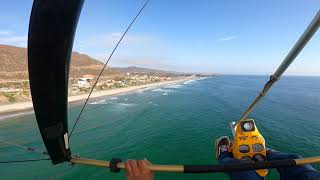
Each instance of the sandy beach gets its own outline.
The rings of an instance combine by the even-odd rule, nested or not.
[[[188,77],[180,79],[171,81],[166,81],[148,84],[136,86],[133,86],[121,88],[106,90],[94,91],[91,95],[90,99],[95,99],[100,98],[106,96],[110,96],[115,95],[124,94],[128,93],[147,88],[152,88],[165,85],[172,84],[180,83],[189,80],[196,78],[194,77]],[[0,116],[2,116],[0,119],[5,119],[14,116],[19,116],[25,114],[24,112],[32,113],[33,109],[33,105],[31,101],[29,102],[24,102],[8,104],[4,105],[0,105]],[[80,102],[84,100],[88,97],[88,94],[83,94],[81,95],[69,96],[68,101],[70,104]]]

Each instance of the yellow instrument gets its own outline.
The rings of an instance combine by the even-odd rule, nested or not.
[[[236,125],[233,121],[231,124],[233,135],[234,137],[233,144],[230,149],[230,152],[232,152],[235,159],[244,160],[257,162],[266,161],[266,148],[265,141],[263,137],[259,132],[257,128],[253,119],[245,119],[247,120],[243,120],[239,121]],[[259,175],[264,177],[268,174],[268,170],[266,169],[259,169],[261,170],[256,170],[256,171]]]

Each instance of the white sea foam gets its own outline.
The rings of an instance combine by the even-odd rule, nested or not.
[[[32,111],[25,111],[27,112],[23,112],[12,114],[0,116],[0,121],[6,120],[12,118],[23,116],[28,114],[32,114],[34,112]]]
[[[139,93],[142,93],[147,90],[149,89],[145,88],[143,89],[138,90],[135,92]]]
[[[98,100],[100,101],[96,101],[88,104],[90,104],[90,105],[103,104],[107,104],[106,101],[107,100]]]
[[[97,101],[97,102],[88,103],[91,105],[96,105],[109,104],[106,102],[101,102]]]
[[[116,107],[129,107],[137,105],[138,104],[130,103],[115,103],[113,104],[118,106]]]
[[[143,89],[148,90],[149,90],[157,88],[157,86],[152,86],[150,87],[146,87]]]
[[[148,104],[155,106],[160,106],[158,104],[154,103],[151,101],[149,101]]]
[[[118,97],[112,97],[109,99],[114,100],[118,99]]]
[[[183,85],[179,84],[176,84],[172,85],[165,87],[167,88],[177,89],[183,87]]]
[[[167,87],[162,88],[164,89],[158,88],[151,91],[156,92],[160,92],[164,94],[166,94],[170,92],[173,92],[173,90]]]
[[[167,93],[163,93],[164,94],[161,94],[165,96],[169,94]]]
[[[162,92],[164,90],[160,88],[156,88],[158,89],[154,89],[151,91],[158,92]]]
[[[186,81],[182,84],[190,84],[195,82],[196,81],[198,80],[189,80],[187,81]]]

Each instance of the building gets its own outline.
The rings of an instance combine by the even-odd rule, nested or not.
[[[7,93],[16,93],[21,92],[24,90],[22,89],[8,88],[0,88],[0,92]]]
[[[91,83],[94,78],[94,76],[90,75],[84,75],[82,78],[78,79],[77,84],[78,87],[86,87],[90,86]]]

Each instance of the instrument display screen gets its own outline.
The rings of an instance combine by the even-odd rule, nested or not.
[[[242,153],[248,153],[250,151],[250,147],[247,145],[240,145],[238,150]]]
[[[255,131],[255,129],[254,122],[252,121],[248,120],[246,121],[241,121],[241,130],[244,132],[248,132]]]
[[[253,151],[256,152],[261,152],[264,148],[262,144],[258,143],[254,144],[252,146]]]

